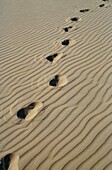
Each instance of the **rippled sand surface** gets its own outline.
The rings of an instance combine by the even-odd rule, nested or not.
[[[13,170],[14,165],[17,170],[112,170],[112,1],[108,0],[31,0],[0,0],[0,85],[0,160],[1,158],[0,166],[1,170],[5,159],[8,158],[9,161],[8,170]],[[15,155],[12,156],[7,154]]]

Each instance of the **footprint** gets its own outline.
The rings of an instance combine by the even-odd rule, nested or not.
[[[67,84],[68,82],[68,80],[66,76],[64,75],[56,75],[49,83],[50,86],[57,87],[61,87]]]
[[[70,22],[76,22],[81,21],[81,18],[77,17],[74,17],[70,18],[70,17],[66,19],[66,22],[72,23]]]
[[[83,9],[79,11],[82,13],[84,13],[90,11],[90,9]]]
[[[49,85],[52,86],[57,86],[57,85],[59,81],[59,76],[57,75],[50,81]]]
[[[65,32],[68,32],[70,28],[71,30],[72,26],[68,26],[70,27],[63,28]]]
[[[56,62],[64,56],[64,54],[62,53],[56,53],[52,55],[51,55],[46,58],[49,62],[55,63]]]
[[[105,5],[106,4],[103,4],[99,5],[99,7],[104,7]]]
[[[70,41],[71,40],[67,39],[63,41],[62,40],[62,45],[66,45],[65,46],[69,45]]]
[[[71,46],[77,43],[76,42],[75,40],[67,39],[63,41],[62,40],[62,45],[66,46],[70,45]]]
[[[64,31],[67,32],[70,30],[76,30],[78,28],[75,26],[71,26],[63,28]]]
[[[1,159],[0,166],[0,170],[19,170],[18,164],[19,160],[19,156],[13,153],[14,154],[8,154],[4,157]]]
[[[31,104],[24,108],[20,109],[17,113],[17,117],[22,120],[22,119],[29,120],[33,119],[39,112],[43,105],[44,104],[40,101],[32,103]]]
[[[21,119],[25,119],[26,115],[27,117],[28,111],[29,110],[34,109],[35,105],[35,103],[31,103],[31,104],[24,108],[20,109],[17,113],[17,117]]]
[[[72,20],[70,21],[75,21],[76,22],[81,20],[81,18],[75,17],[74,17],[70,19]]]

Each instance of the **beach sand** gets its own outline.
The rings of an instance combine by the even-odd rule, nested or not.
[[[13,164],[19,170],[112,170],[112,0],[98,0],[31,0],[0,0],[0,85],[0,166],[2,169],[2,164],[8,154],[17,155],[9,161],[9,169],[13,170]]]

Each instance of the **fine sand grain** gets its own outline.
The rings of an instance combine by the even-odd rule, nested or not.
[[[17,156],[13,155],[8,170],[112,170],[112,0],[0,0],[0,161],[0,170],[2,170],[3,166],[2,159],[11,153],[16,153]]]

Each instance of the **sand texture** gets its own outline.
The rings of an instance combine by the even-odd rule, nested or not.
[[[9,170],[98,170],[112,170],[112,0],[0,0],[0,161],[0,170],[2,170],[4,165]],[[10,160],[8,154],[18,155]],[[6,157],[9,162],[5,165]]]

